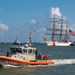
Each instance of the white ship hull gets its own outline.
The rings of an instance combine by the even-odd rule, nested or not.
[[[70,46],[71,42],[62,42],[54,41],[56,42],[50,41],[46,42],[47,44],[47,46]]]

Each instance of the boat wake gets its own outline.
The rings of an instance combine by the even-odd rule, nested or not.
[[[6,64],[4,64],[3,67],[6,68],[11,68],[9,67],[17,68],[21,66],[18,66]]]
[[[75,59],[55,59],[51,61],[54,61],[55,64],[53,66],[65,65],[70,64],[75,64]]]

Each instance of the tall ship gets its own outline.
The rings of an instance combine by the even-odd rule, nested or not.
[[[55,14],[53,18],[50,19],[53,19],[49,22],[52,22],[52,28],[47,28],[47,31],[46,36],[48,35],[52,36],[50,37],[51,39],[50,40],[45,38],[45,37],[43,38],[47,44],[47,46],[68,46],[73,42],[70,41],[68,27],[68,20],[67,22],[64,18],[63,20],[63,15],[60,19],[56,18],[56,16]]]

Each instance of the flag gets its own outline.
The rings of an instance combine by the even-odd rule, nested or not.
[[[75,36],[75,32],[71,30],[69,30],[70,34],[70,35]]]

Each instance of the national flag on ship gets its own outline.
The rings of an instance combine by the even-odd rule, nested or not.
[[[71,30],[69,30],[70,34],[70,35],[75,36],[75,32]]]

